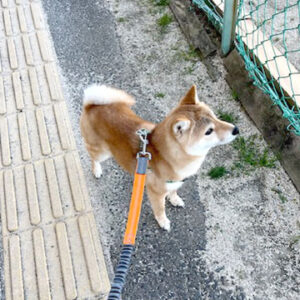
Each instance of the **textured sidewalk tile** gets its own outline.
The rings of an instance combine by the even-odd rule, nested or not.
[[[27,31],[27,25],[26,21],[23,7],[19,6],[18,5],[17,10],[18,18],[20,31],[23,33],[26,33]]]
[[[29,76],[31,85],[31,90],[33,99],[33,103],[36,105],[42,104],[41,103],[41,96],[40,94],[38,81],[36,69],[35,68],[31,68],[27,71],[29,72]]]
[[[33,53],[32,52],[29,36],[25,35],[21,37],[22,38],[24,50],[26,61],[28,65],[34,65]]]
[[[11,24],[10,11],[8,10],[3,10],[3,14],[4,24],[7,37],[8,36],[13,35],[12,25]]]
[[[14,40],[12,38],[8,38],[10,39],[7,39],[7,44],[8,52],[10,63],[11,68],[13,69],[17,69],[18,67],[18,62],[16,53],[15,44]]]
[[[3,238],[6,299],[101,299],[107,295],[110,286],[103,255],[85,182],[71,128],[55,61],[55,56],[41,8],[40,1],[19,0],[11,1],[2,0],[2,29],[0,36],[2,40],[1,59],[2,73],[0,77],[0,134],[1,138],[0,155],[0,192],[2,231]]]
[[[21,82],[21,77],[19,72],[15,72],[12,74],[12,78],[13,84],[15,97],[16,107],[19,111],[20,110],[24,108],[23,94]]]
[[[0,78],[0,114],[5,114],[6,112],[6,104],[4,92],[3,78],[1,76]]]
[[[8,5],[8,0],[2,0],[2,5],[3,7],[7,7]]]
[[[2,161],[3,165],[5,166],[9,166],[11,163],[11,159],[9,137],[7,121],[6,119],[1,119],[0,122],[1,143]]]
[[[23,113],[18,114],[18,120],[20,135],[21,146],[22,150],[22,154],[23,160],[29,160],[31,157],[30,144],[28,134],[27,123],[26,119],[26,115],[23,111]]]

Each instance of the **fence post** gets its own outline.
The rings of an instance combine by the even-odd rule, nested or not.
[[[228,54],[231,49],[235,36],[235,31],[237,15],[238,0],[225,0],[225,5],[223,21],[222,41],[221,44],[222,53],[225,57]]]

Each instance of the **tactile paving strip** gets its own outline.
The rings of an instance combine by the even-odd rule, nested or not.
[[[98,234],[81,167],[71,129],[55,60],[54,52],[45,21],[40,1],[18,0],[1,0],[0,34],[0,54],[1,58],[0,75],[0,191],[2,230],[3,236],[6,299],[103,299],[108,292],[110,287],[101,246],[98,239]]]

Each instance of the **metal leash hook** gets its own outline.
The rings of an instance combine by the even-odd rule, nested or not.
[[[145,150],[149,142],[147,136],[149,131],[145,129],[140,129],[135,133],[140,137],[141,143],[141,151],[137,153],[137,166],[134,177],[133,187],[125,234],[124,235],[123,246],[121,251],[120,258],[119,262],[116,268],[115,275],[107,300],[117,300],[121,299],[121,295],[125,282],[126,277],[130,264],[131,257],[134,250],[135,241],[142,204],[143,195],[146,177],[147,166],[148,162],[151,158],[151,154]]]
[[[138,130],[137,129],[136,133],[139,137],[141,141],[142,145],[141,147],[141,151],[137,153],[137,158],[139,158],[141,156],[148,156],[148,159],[151,160],[151,153],[147,152],[146,153],[146,148],[149,143],[148,138],[147,140],[147,135],[151,132],[144,128],[142,128]]]

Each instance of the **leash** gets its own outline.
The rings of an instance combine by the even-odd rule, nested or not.
[[[148,143],[147,136],[149,132],[145,129],[139,129],[136,133],[139,137],[141,141],[141,150],[137,154],[137,165],[134,177],[133,187],[125,234],[124,236],[123,245],[120,256],[120,259],[115,272],[115,276],[112,284],[111,285],[111,289],[107,300],[116,300],[121,299],[121,295],[125,282],[126,277],[129,267],[132,254],[134,249],[135,241],[141,209],[146,176],[146,172],[147,168],[148,160],[151,160],[151,154],[145,151]]]

